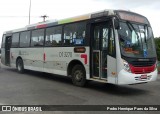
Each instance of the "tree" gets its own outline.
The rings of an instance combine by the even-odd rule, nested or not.
[[[158,61],[160,61],[160,36],[159,38],[155,38],[155,43],[157,55]]]
[[[156,48],[157,56],[158,61],[160,61],[160,37],[159,38],[155,38],[155,44]],[[158,64],[158,70],[160,74],[160,62]]]

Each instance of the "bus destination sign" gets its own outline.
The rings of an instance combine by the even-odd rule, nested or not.
[[[137,14],[124,12],[118,12],[119,15],[121,19],[131,21],[142,23],[148,24],[148,21],[145,19],[146,18]]]

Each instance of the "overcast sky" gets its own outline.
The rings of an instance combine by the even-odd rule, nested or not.
[[[32,1],[31,10],[31,24],[36,23],[42,21],[42,18],[39,17],[42,15],[47,15],[50,17],[46,20],[58,19],[56,20],[74,16],[93,12],[106,9],[121,9],[133,11],[143,15],[147,17],[149,20],[153,29],[153,32],[155,37],[159,37],[160,35],[160,0],[31,0]],[[1,37],[4,31],[8,31],[8,30],[20,28],[25,26],[28,25],[29,6],[30,0],[1,0],[0,7],[0,44],[1,42]]]

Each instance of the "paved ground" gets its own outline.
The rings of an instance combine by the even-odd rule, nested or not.
[[[84,88],[74,86],[69,78],[57,76],[58,75],[53,75],[39,72],[27,71],[23,74],[20,74],[14,69],[3,66],[1,66],[0,73],[0,105],[160,105],[160,75],[157,80],[158,81],[145,84],[133,85],[120,86],[116,86],[94,82],[93,81],[89,82],[87,86]],[[97,113],[101,114],[102,112],[75,112],[78,113],[88,113],[97,114]],[[145,114],[151,113],[154,114],[151,112],[137,112],[136,113]],[[62,112],[55,112],[59,114],[64,113]],[[128,112],[120,112],[123,114]],[[104,114],[108,113],[107,112],[103,112]],[[66,112],[69,114],[72,112]],[[111,112],[113,113],[117,113],[118,112]],[[135,113],[135,112],[129,112],[131,113]],[[54,113],[52,112],[47,112],[50,113]]]

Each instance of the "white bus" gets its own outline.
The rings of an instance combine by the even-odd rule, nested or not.
[[[90,80],[120,85],[125,84],[131,84],[144,83],[156,80],[157,76],[157,60],[155,47],[153,37],[152,29],[150,24],[146,17],[133,12],[121,10],[105,10],[94,13],[88,14],[66,19],[61,20],[57,21],[49,21],[32,25],[29,25],[23,28],[4,32],[3,36],[1,48],[2,52],[1,62],[5,65],[17,68],[18,72],[22,73],[26,69],[37,71],[44,72],[66,76],[71,77],[73,84],[80,86],[84,86],[87,80]]]

